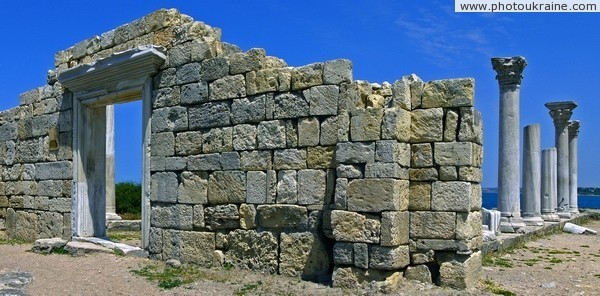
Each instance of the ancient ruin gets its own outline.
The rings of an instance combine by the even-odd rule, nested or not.
[[[424,82],[414,75],[405,76],[391,84],[353,80],[351,61],[340,59],[293,68],[259,48],[243,52],[236,46],[221,42],[221,31],[173,10],[160,10],[140,19],[84,41],[55,54],[55,68],[48,74],[48,85],[21,94],[19,106],[0,113],[0,222],[10,237],[31,241],[41,238],[89,239],[102,244],[111,207],[111,122],[112,105],[141,99],[143,106],[142,231],[143,247],[153,259],[176,259],[205,266],[218,266],[226,262],[239,267],[320,281],[331,279],[333,286],[350,287],[375,280],[393,282],[402,277],[458,288],[472,287],[478,279],[481,262],[481,197],[482,129],[480,113],[474,109],[474,79],[456,79]]]

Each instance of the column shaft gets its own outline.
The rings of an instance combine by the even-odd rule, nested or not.
[[[542,170],[541,189],[541,208],[542,218],[546,221],[553,222],[560,221],[560,219],[556,214],[556,148],[542,150],[542,162],[541,166]]]
[[[579,128],[580,124],[579,121],[572,121],[569,126],[569,184],[570,190],[569,199],[569,211],[575,214],[579,213],[578,208],[578,184],[577,180],[578,176],[578,138]]]
[[[540,149],[540,124],[529,125],[524,128],[523,145],[523,182],[522,207],[522,216],[526,225],[535,226],[543,226],[543,221],[541,217],[541,194]]]
[[[116,214],[115,185],[115,162],[114,133],[114,105],[108,105],[106,108],[106,182],[106,220],[119,220],[122,218]]]

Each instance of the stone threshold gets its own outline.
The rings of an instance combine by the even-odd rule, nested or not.
[[[600,219],[600,211],[589,209],[580,209],[580,213],[576,216],[569,219],[563,219],[559,222],[545,222],[543,226],[527,226],[525,229],[525,233],[501,233],[497,235],[497,239],[493,241],[483,242],[481,250],[483,255],[495,252],[500,252],[504,250],[509,249],[515,246],[532,240],[536,238],[561,231],[565,224],[569,222],[577,225],[587,219]]]
[[[142,221],[140,220],[107,220],[107,231],[141,231],[141,225]]]
[[[83,253],[96,251],[97,252],[119,253],[125,256],[130,256],[134,257],[147,258],[148,256],[148,252],[141,248],[129,245],[122,243],[113,242],[109,240],[103,238],[95,237],[73,237],[71,242],[67,243],[67,248],[71,249],[75,251],[82,251]]]

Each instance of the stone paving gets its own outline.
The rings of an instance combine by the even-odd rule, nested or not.
[[[19,295],[26,295],[25,290],[26,285],[30,283],[33,279],[33,275],[29,272],[15,271],[14,272],[0,273],[0,296]]]

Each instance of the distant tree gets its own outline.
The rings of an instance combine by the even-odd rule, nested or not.
[[[129,214],[140,215],[141,211],[142,189],[141,184],[133,182],[120,182],[115,185],[115,189],[116,209],[117,214]]]

